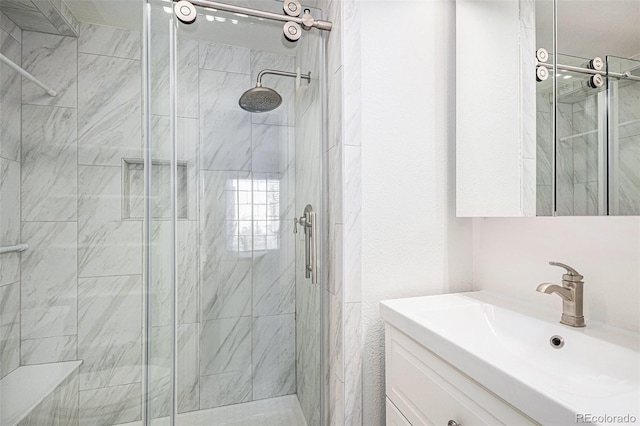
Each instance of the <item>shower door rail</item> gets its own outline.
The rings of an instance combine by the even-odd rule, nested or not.
[[[296,17],[298,16],[281,15],[276,13],[250,8],[206,0],[187,0],[191,3],[198,6],[234,13],[284,22],[294,22],[305,28],[315,27],[321,30],[331,31],[333,25],[332,22],[323,20],[313,20],[308,21],[304,18]],[[175,4],[181,0],[173,0]]]

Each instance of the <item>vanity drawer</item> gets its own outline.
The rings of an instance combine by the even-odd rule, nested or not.
[[[386,426],[412,426],[402,414],[389,399],[390,398],[385,398],[386,402]]]
[[[391,402],[409,422],[412,426],[431,425],[444,426],[452,419],[459,424],[467,426],[476,425],[530,425],[536,423],[459,371],[394,327],[386,324],[386,393]]]

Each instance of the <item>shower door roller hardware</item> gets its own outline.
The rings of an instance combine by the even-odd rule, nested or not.
[[[308,30],[310,30],[313,26],[315,21],[314,20],[310,13],[310,9],[305,9],[302,17],[302,21],[301,25],[303,29]]]
[[[542,66],[538,66],[536,69],[536,80],[539,82],[547,80],[549,76],[549,72],[546,67]]]
[[[599,57],[595,57],[589,61],[587,65],[588,68],[591,69],[599,71],[603,69],[604,65],[604,61]]]
[[[587,83],[589,87],[594,88],[599,88],[603,86],[604,84],[604,79],[601,74],[594,74],[589,78],[588,83]]]
[[[192,24],[196,20],[197,16],[197,12],[195,6],[190,2],[185,0],[181,0],[174,5],[174,11],[178,20],[186,24]]]
[[[547,50],[543,48],[539,48],[536,52],[536,57],[539,62],[547,62],[548,58],[549,58]]]
[[[301,225],[305,234],[305,278],[311,278],[312,284],[318,284],[317,271],[317,246],[316,215],[311,205],[306,205],[303,216],[299,218],[294,218],[294,234],[297,233],[297,226]]]
[[[296,17],[300,16],[302,8],[300,3],[296,0],[285,0],[283,4],[283,9],[284,11],[287,15]]]
[[[284,23],[283,31],[285,38],[290,41],[294,42],[300,39],[302,34],[302,27],[298,23],[291,21]]]

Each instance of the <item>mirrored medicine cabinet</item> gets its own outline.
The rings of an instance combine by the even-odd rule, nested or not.
[[[456,0],[456,183],[457,215],[461,217],[640,215],[640,1],[626,0]]]

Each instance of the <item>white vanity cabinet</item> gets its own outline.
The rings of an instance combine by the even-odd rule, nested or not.
[[[386,424],[392,426],[412,426],[431,425],[442,426],[459,424],[463,426],[480,425],[531,425],[537,423],[493,394],[426,348],[387,322],[385,327],[386,401]]]

